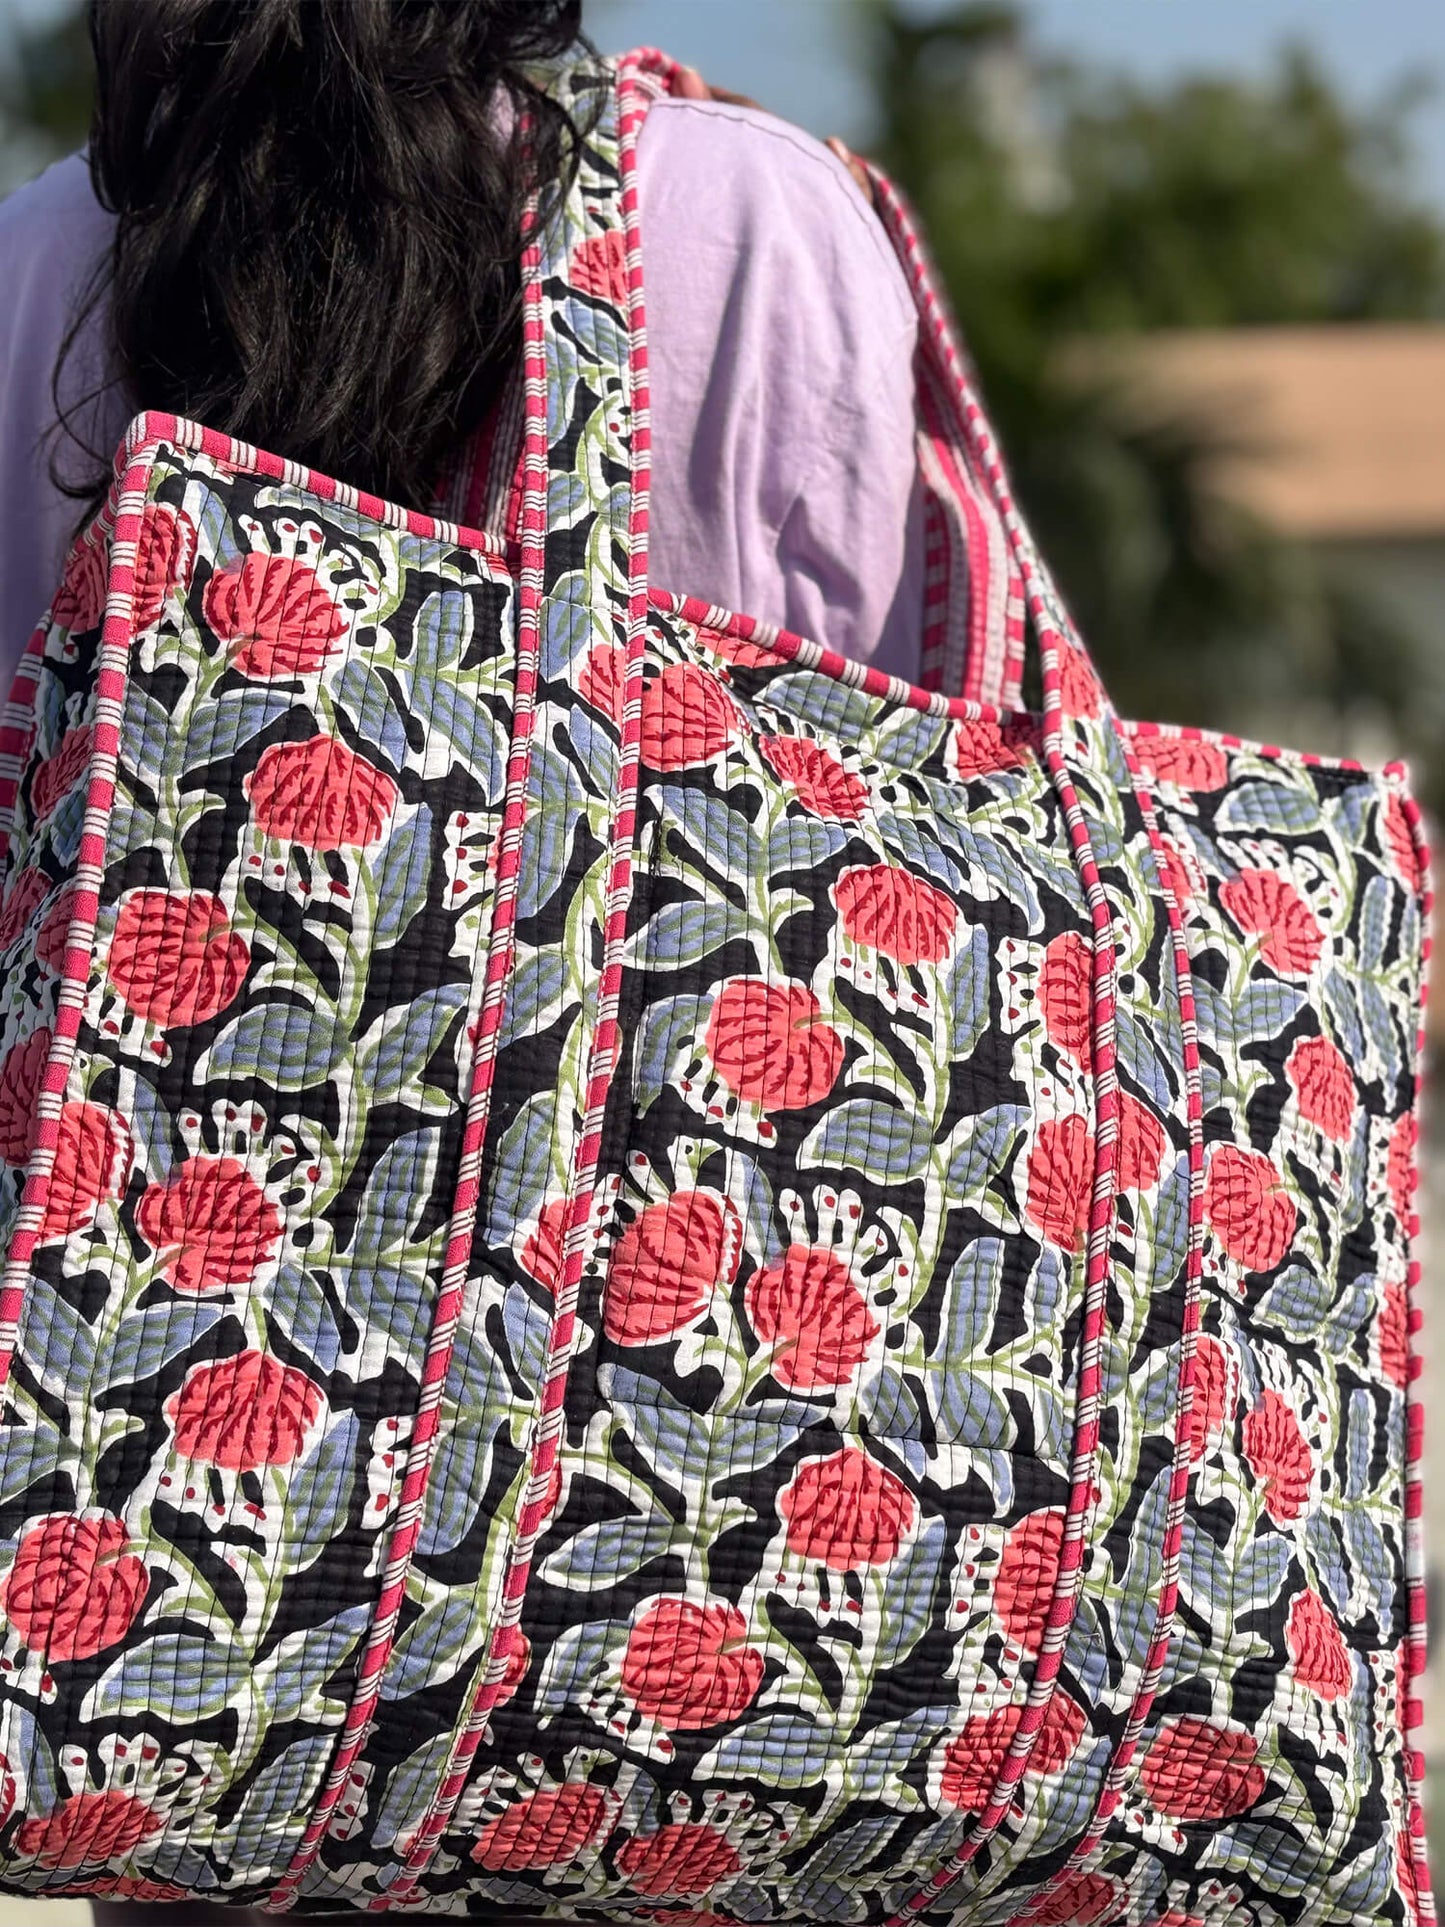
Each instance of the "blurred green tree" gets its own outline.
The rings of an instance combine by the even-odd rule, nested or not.
[[[1371,111],[1350,108],[1305,50],[1288,49],[1263,77],[1200,77],[1148,88],[1039,53],[1016,6],[965,3],[921,17],[898,0],[880,0],[865,12],[861,56],[879,105],[878,157],[917,206],[1005,446],[1020,497],[1124,711],[1253,732],[1285,731],[1303,709],[1342,746],[1363,727],[1382,726],[1413,759],[1421,788],[1437,809],[1445,802],[1445,672],[1438,639],[1413,634],[1366,592],[1339,558],[1284,539],[1219,492],[1212,478],[1225,443],[1214,424],[1142,414],[1118,383],[1081,372],[1078,342],[1154,329],[1445,317],[1445,225],[1411,196],[1408,121],[1422,89],[1406,83]]]
[[[92,92],[92,70],[88,36],[80,8],[67,8],[57,14],[12,26],[0,68],[0,193],[7,192],[51,163],[83,145],[88,130]]]

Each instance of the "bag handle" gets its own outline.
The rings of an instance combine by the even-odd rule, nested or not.
[[[1015,504],[997,444],[972,373],[905,199],[881,169],[864,161],[884,229],[900,261],[920,317],[920,462],[929,508],[925,526],[928,561],[920,684],[926,688],[1001,709],[1019,706],[1030,619],[1043,661],[1045,730],[1054,719],[1100,716],[1108,707],[1105,691]],[[656,49],[640,49],[621,62],[625,79],[654,100],[676,91],[682,65]]]
[[[1014,499],[998,444],[906,199],[881,169],[865,161],[881,219],[904,269],[919,312],[922,345],[936,366],[938,400],[947,407],[952,435],[969,476],[983,486],[1023,585],[1025,602],[1043,658],[1046,725],[1056,706],[1060,715],[1093,717],[1110,710],[1104,687]],[[1022,625],[1008,634],[1001,654],[976,664],[973,688],[960,692],[995,706],[1013,706],[1021,680],[1027,640]]]

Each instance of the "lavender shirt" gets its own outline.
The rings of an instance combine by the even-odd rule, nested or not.
[[[820,144],[781,120],[723,103],[665,99],[650,109],[638,147],[654,426],[651,574],[653,583],[780,623],[901,676],[915,674],[922,607],[922,516],[914,444],[915,310],[901,270],[877,219],[845,168]],[[76,505],[48,481],[51,375],[75,291],[109,240],[110,218],[96,205],[84,159],[71,156],[0,204],[0,700],[22,648],[55,587]],[[89,436],[109,459],[129,414],[112,392],[93,409]],[[93,327],[67,365],[67,398],[100,378],[100,334]]]

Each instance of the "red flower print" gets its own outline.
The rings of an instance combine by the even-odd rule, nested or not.
[[[1167,783],[1180,789],[1203,792],[1221,789],[1228,780],[1228,761],[1222,749],[1212,743],[1181,736],[1141,734],[1133,739],[1133,750],[1141,768],[1158,782]]]
[[[0,1157],[7,1165],[18,1167],[27,1163],[30,1152],[36,1105],[53,1035],[48,1028],[40,1028],[10,1049],[0,1067]]]
[[[19,872],[13,880],[0,909],[0,949],[9,948],[27,927],[37,908],[47,897],[52,886],[45,873],[31,866]]]
[[[1052,940],[1045,950],[1039,974],[1037,994],[1049,1040],[1071,1054],[1085,1070],[1092,1062],[1093,999],[1093,947],[1078,933],[1069,930]]]
[[[778,1262],[755,1273],[745,1289],[744,1302],[750,1323],[764,1343],[777,1346],[771,1366],[774,1377],[789,1390],[810,1391],[846,1384],[881,1329],[847,1265],[826,1248],[793,1244]]]
[[[1058,649],[1060,673],[1059,697],[1063,715],[1075,719],[1092,719],[1099,714],[1099,686],[1095,674],[1081,651],[1061,641]]]
[[[1220,902],[1242,931],[1262,936],[1261,957],[1281,975],[1307,975],[1313,968],[1323,947],[1324,935],[1312,912],[1293,884],[1271,870],[1244,870],[1220,886]]]
[[[1319,1594],[1307,1588],[1292,1600],[1286,1627],[1286,1640],[1297,1682],[1323,1699],[1336,1700],[1348,1695],[1354,1679],[1349,1651],[1338,1623]]]
[[[1161,836],[1159,853],[1165,882],[1174,899],[1177,908],[1183,911],[1193,902],[1198,892],[1190,863],[1179,846],[1167,838]]]
[[[741,1869],[741,1856],[717,1829],[703,1823],[672,1823],[648,1834],[639,1834],[627,1841],[617,1854],[617,1867],[634,1891],[655,1897],[668,1895],[699,1896]]]
[[[890,863],[846,868],[835,881],[832,894],[844,928],[853,943],[882,951],[902,965],[939,961],[949,951],[958,918],[957,904],[941,889]]]
[[[225,904],[208,893],[177,894],[154,888],[131,892],[121,900],[107,958],[107,973],[129,1009],[141,1018],[168,1027],[204,1024],[231,1004],[240,991],[251,960],[246,939],[231,930]]]
[[[1165,1723],[1143,1757],[1140,1774],[1149,1797],[1156,1809],[1180,1821],[1193,1822],[1226,1818],[1243,1813],[1259,1799],[1265,1788],[1265,1774],[1256,1763],[1257,1745],[1250,1733],[1199,1718],[1187,1717]]]
[[[243,788],[250,801],[253,820],[265,835],[318,851],[337,851],[345,847],[366,848],[380,839],[400,796],[394,779],[338,740],[319,734],[305,742],[276,743],[263,751]]]
[[[698,625],[695,635],[699,644],[741,667],[775,664],[781,659],[776,649],[763,643],[705,625]]]
[[[1419,889],[1421,869],[1419,851],[1404,806],[1395,791],[1387,789],[1381,809],[1381,827],[1385,846],[1402,881],[1413,891]]]
[[[1393,1383],[1402,1389],[1408,1384],[1410,1359],[1407,1298],[1404,1288],[1396,1282],[1386,1286],[1382,1295],[1376,1320],[1376,1332],[1382,1373]]]
[[[1290,1404],[1276,1390],[1266,1388],[1259,1404],[1246,1414],[1242,1429],[1243,1452],[1256,1478],[1263,1483],[1265,1507],[1275,1523],[1285,1524],[1299,1517],[1307,1508],[1313,1472],[1313,1454]]]
[[[640,753],[643,763],[657,771],[672,771],[701,764],[721,754],[733,740],[738,718],[733,703],[717,678],[695,663],[675,663],[648,679],[643,688]]]
[[[1125,1895],[1106,1875],[1081,1871],[1065,1875],[1048,1893],[1037,1909],[1030,1911],[1031,1927],[1096,1927],[1101,1927],[1121,1912],[1125,1902]]]
[[[306,1373],[260,1350],[247,1350],[217,1362],[194,1367],[166,1407],[173,1426],[175,1451],[180,1455],[238,1471],[256,1470],[264,1466],[290,1464],[301,1455],[306,1439],[325,1403],[321,1389]]]
[[[569,278],[573,286],[582,293],[608,301],[626,314],[629,306],[625,237],[621,230],[614,229],[584,239],[572,250]]]
[[[78,1892],[143,1903],[167,1905],[191,1901],[196,1897],[191,1889],[139,1876],[127,1875],[100,1875],[86,1878],[82,1888],[62,1887],[46,1891],[65,1894]]]
[[[867,784],[846,770],[834,756],[810,739],[790,736],[772,737],[759,737],[759,749],[776,774],[792,787],[801,805],[810,813],[824,819],[849,822],[861,820],[868,805]]]
[[[549,1290],[555,1290],[561,1278],[565,1232],[570,1213],[570,1202],[564,1198],[551,1200],[543,1207],[534,1230],[525,1241],[520,1254],[520,1263],[530,1276]]]
[[[1031,723],[1024,717],[1001,722],[984,719],[963,719],[955,725],[952,748],[955,774],[964,779],[1024,766],[1037,755],[1037,741]]]
[[[588,652],[578,678],[579,690],[585,701],[620,724],[622,718],[626,673],[626,651],[620,644],[595,644]]]
[[[31,1817],[21,1824],[15,1847],[21,1858],[38,1858],[42,1867],[67,1868],[129,1857],[142,1843],[164,1826],[164,1816],[132,1794],[116,1788],[97,1792],[86,1792],[64,1800],[48,1815]]]
[[[45,820],[87,772],[90,764],[94,733],[88,724],[67,731],[51,755],[35,770],[31,783],[31,807],[37,821]]]
[[[1028,1513],[1011,1528],[1005,1537],[994,1587],[993,1606],[1010,1639],[1030,1653],[1037,1650],[1042,1641],[1059,1570],[1065,1529],[1065,1513],[1059,1508],[1050,1508]]]
[[[1062,1771],[1069,1763],[1082,1740],[1087,1726],[1087,1718],[1083,1709],[1073,1698],[1061,1689],[1056,1688],[1048,1705],[1028,1762],[1028,1771],[1046,1774]]]
[[[241,1164],[230,1158],[195,1157],[176,1166],[165,1183],[149,1186],[136,1209],[136,1228],[151,1247],[166,1257],[165,1276],[176,1291],[199,1293],[249,1284],[258,1267],[273,1255],[283,1229],[279,1211]]]
[[[1416,1142],[1416,1125],[1413,1113],[1407,1111],[1399,1117],[1392,1129],[1386,1152],[1386,1186],[1399,1226],[1408,1232],[1412,1214],[1412,1200],[1416,1184],[1415,1158]]]
[[[506,1811],[483,1828],[470,1857],[491,1871],[512,1872],[569,1861],[593,1840],[607,1818],[607,1801],[601,1790],[571,1782],[543,1789],[512,1804]]]
[[[940,1781],[940,1797],[945,1804],[964,1812],[982,1812],[988,1804],[1016,1727],[1019,1709],[1011,1705],[967,1718],[960,1733],[950,1740],[946,1749]]]
[[[333,600],[313,568],[297,560],[254,553],[210,575],[202,600],[205,622],[231,650],[230,662],[242,675],[254,679],[290,677],[319,671],[332,657],[348,625],[347,613]]]
[[[54,1516],[29,1529],[21,1538],[13,1564],[0,1589],[0,1607],[28,1648],[56,1662],[89,1659],[124,1636],[141,1609],[150,1586],[145,1562],[130,1551],[126,1526],[116,1517]]]
[[[1020,1705],[1010,1704],[967,1719],[962,1732],[949,1743],[945,1756],[940,1789],[943,1801],[961,1810],[977,1812],[986,1808],[1023,1711]],[[1026,1771],[1045,1774],[1061,1771],[1073,1756],[1083,1736],[1087,1722],[1082,1708],[1066,1692],[1055,1690],[1026,1762]]]
[[[1204,1196],[1204,1213],[1226,1254],[1249,1271],[1273,1270],[1289,1249],[1297,1223],[1296,1205],[1283,1188],[1282,1176],[1268,1157],[1225,1142],[1216,1146],[1210,1158]]]
[[[1158,1181],[1166,1144],[1164,1128],[1154,1114],[1130,1094],[1119,1093],[1119,1133],[1117,1145],[1117,1185],[1123,1190],[1146,1191],[1153,1188]]]
[[[1322,1035],[1304,1038],[1296,1043],[1286,1065],[1286,1073],[1294,1090],[1301,1115],[1336,1142],[1346,1142],[1350,1137],[1356,1105],[1355,1082],[1348,1063],[1336,1046]]]
[[[645,1605],[630,1631],[621,1674],[623,1689],[641,1713],[674,1730],[699,1730],[735,1720],[753,1700],[762,1682],[764,1666],[761,1650],[749,1644],[747,1619],[731,1604],[699,1605],[684,1598],[662,1597]]]
[[[58,1138],[40,1235],[43,1241],[63,1236],[90,1223],[102,1201],[119,1196],[130,1170],[134,1150],[127,1125],[118,1113],[84,1100],[64,1103],[58,1120]]]
[[[822,1019],[819,1001],[807,985],[800,983],[776,984],[762,978],[732,978],[716,993],[705,1036],[706,1049],[722,1081],[744,1101],[769,1111],[806,1108],[830,1093],[842,1067],[844,1050],[842,1036]]]
[[[847,1447],[828,1456],[803,1460],[778,1498],[779,1509],[787,1527],[786,1541],[790,1551],[839,1572],[891,1562],[915,1517],[915,1501],[904,1483],[860,1448]]]
[[[1069,1250],[1077,1249],[1089,1221],[1095,1158],[1094,1140],[1083,1117],[1074,1114],[1043,1120],[1028,1156],[1026,1217],[1047,1238]]]
[[[152,502],[144,509],[137,543],[132,625],[137,634],[155,626],[171,593],[183,594],[188,586],[196,551],[197,531],[189,515],[166,504]]]
[[[1193,1363],[1193,1379],[1188,1425],[1189,1455],[1192,1464],[1202,1458],[1222,1426],[1227,1402],[1230,1371],[1229,1358],[1225,1348],[1210,1333],[1196,1333]]]
[[[83,633],[99,625],[106,604],[108,576],[108,550],[96,538],[82,537],[73,546],[67,558],[62,582],[52,604],[51,617],[58,626],[74,634]]]
[[[42,918],[34,939],[34,950],[37,957],[47,968],[59,974],[63,971],[65,955],[75,908],[75,886],[67,883],[57,894]]]
[[[679,1191],[662,1202],[647,1206],[622,1232],[616,1241],[604,1291],[603,1322],[607,1336],[621,1345],[647,1345],[671,1336],[697,1317],[716,1291],[727,1289],[737,1273],[742,1227],[731,1201],[710,1190]]]

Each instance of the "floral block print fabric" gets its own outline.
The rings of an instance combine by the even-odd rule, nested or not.
[[[569,68],[556,83],[589,130],[575,187],[528,247],[521,513],[512,545],[379,503],[191,424],[149,415],[131,430],[108,513],[76,548],[0,731],[10,809],[0,913],[0,1133],[8,1259],[0,1305],[0,1874],[10,1890],[556,1920],[1342,1927],[1431,1919],[1410,1719],[1422,1650],[1410,1235],[1426,882],[1403,778],[1116,720],[1031,548],[894,198],[879,191],[929,321],[930,473],[1000,565],[949,577],[1021,584],[1045,690],[1038,715],[887,681],[812,644],[646,584],[646,330],[631,152],[665,61]],[[986,654],[959,676],[1016,675],[1018,596],[946,616]]]

